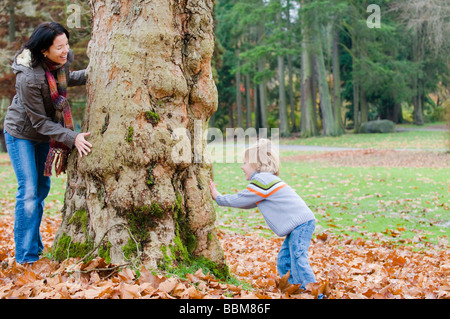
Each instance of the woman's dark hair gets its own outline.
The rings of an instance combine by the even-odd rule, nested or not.
[[[58,36],[62,34],[66,34],[68,40],[69,38],[69,32],[61,24],[54,22],[46,22],[39,25],[33,32],[29,40],[25,43],[24,48],[29,49],[32,54],[32,67],[35,67],[40,64],[44,59],[42,51],[48,50],[53,43],[54,39]]]

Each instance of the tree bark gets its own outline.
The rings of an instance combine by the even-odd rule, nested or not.
[[[287,113],[287,108],[285,88],[284,64],[284,57],[280,55],[277,57],[278,67],[279,89],[279,106],[280,128],[280,133],[282,137],[289,136],[289,127]]]
[[[315,94],[313,94],[313,67],[311,59],[310,39],[309,39],[304,32],[302,43],[302,53],[301,86],[301,137],[309,137],[318,135],[317,122],[316,123],[315,110]]]
[[[238,48],[236,52],[237,58],[237,69],[235,74],[236,88],[236,101],[237,111],[236,109],[237,117],[237,126],[240,128],[244,127],[243,126],[243,116],[242,107],[243,103],[242,103],[241,82],[241,73],[239,69],[240,67],[240,62],[239,57],[240,51]]]
[[[248,128],[252,127],[252,112],[251,91],[250,75],[247,73],[245,76],[245,83],[246,103],[246,128]]]
[[[263,76],[259,84],[258,83],[259,99],[259,104],[260,128],[268,128],[267,110],[266,101],[266,80]],[[257,64],[257,68],[258,72],[262,74],[265,69],[265,61],[264,57],[259,57]],[[260,21],[258,25],[258,38],[260,42],[264,36],[264,21]]]
[[[423,125],[424,121],[423,110],[423,99],[424,101],[422,86],[422,81],[419,75],[419,71],[413,78],[413,90],[414,120],[414,124],[419,125]],[[423,61],[423,49],[421,46],[423,47],[422,28],[417,31],[417,35],[413,39],[413,56],[414,62],[420,65],[421,61]],[[421,71],[422,66],[418,67]]]
[[[16,33],[15,16],[15,2],[11,0],[8,5],[9,19],[9,43],[13,43],[15,41],[16,37]]]
[[[259,108],[260,106],[259,112],[261,123],[260,123],[262,128],[268,128],[267,110],[266,101],[266,81],[265,79],[261,79],[261,81],[258,86],[260,99]],[[264,71],[265,67],[264,65],[265,63],[263,58],[258,59],[258,71],[262,73]]]
[[[57,233],[53,248],[54,257],[59,260],[91,253],[107,258],[113,263],[138,262],[146,267],[167,269],[203,257],[213,262],[219,274],[228,273],[223,252],[217,238],[214,225],[215,213],[208,185],[212,172],[211,163],[205,160],[206,138],[204,134],[210,117],[217,109],[217,91],[211,74],[211,58],[214,48],[213,19],[213,0],[157,0],[144,3],[140,1],[103,1],[91,0],[92,36],[88,50],[90,61],[88,68],[88,101],[82,129],[91,133],[89,139],[93,146],[91,154],[80,159],[75,151],[70,155],[62,223]]]
[[[254,111],[255,121],[255,129],[258,129],[262,127],[261,122],[260,108],[259,103],[260,105],[258,90],[258,85],[254,84],[253,90],[254,94],[254,98],[253,102],[254,108],[253,106]]]
[[[354,33],[352,36],[353,55],[352,56],[352,64],[353,72],[352,70],[353,88],[353,113],[354,133],[358,133],[360,125],[360,88],[358,72],[359,64],[357,60],[359,56],[358,49],[357,37]]]
[[[288,91],[290,110],[291,131],[293,132],[297,132],[296,116],[295,113],[296,109],[296,105],[294,97],[293,82],[293,68],[292,55],[288,55],[287,57],[288,65]]]
[[[360,88],[360,112],[361,110],[360,125],[361,125],[369,120],[369,107],[365,90],[361,85]]]
[[[344,126],[342,118],[342,107],[341,86],[340,63],[339,37],[339,29],[335,24],[333,27],[332,52],[332,60],[333,76],[334,108],[333,106],[334,115],[336,126],[340,134],[345,134]]]
[[[360,95],[359,88],[359,80],[354,67],[353,72],[353,113],[354,133],[358,133],[360,125],[360,103],[359,99]],[[355,62],[353,62],[353,66],[355,66]]]
[[[277,55],[278,72],[279,92],[279,120],[280,128],[279,126],[281,136],[284,137],[289,136],[290,134],[288,119],[287,110],[286,92],[285,85],[285,66],[284,55]],[[281,20],[281,12],[278,12],[276,16],[276,20],[279,27],[279,32],[282,33]],[[284,46],[285,44],[283,40],[280,41],[281,45]],[[282,7],[280,0],[277,4]]]
[[[293,86],[293,58],[291,54],[287,54],[288,68],[288,87],[289,101],[290,109],[291,131],[296,133],[297,129],[295,117],[295,106]],[[290,0],[287,0],[286,4],[287,28],[288,33],[292,33],[291,29],[290,16]],[[289,42],[288,47],[291,48],[292,44],[289,37]]]
[[[314,50],[317,74],[318,84],[320,99],[320,106],[322,115],[323,135],[328,136],[335,136],[339,135],[335,123],[331,102],[329,88],[327,81],[327,76],[325,66],[324,58],[322,48],[322,42],[320,29],[316,21],[315,26],[316,35],[314,37]]]

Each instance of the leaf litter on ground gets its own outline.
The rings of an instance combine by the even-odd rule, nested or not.
[[[439,245],[423,244],[420,250],[413,245],[393,246],[391,242],[377,239],[377,234],[373,234],[374,240],[353,239],[349,237],[339,237],[326,230],[315,235],[310,248],[310,263],[316,275],[317,282],[308,284],[305,290],[299,289],[298,285],[289,284],[286,276],[280,279],[276,269],[276,256],[284,238],[264,238],[256,233],[238,234],[230,231],[218,230],[218,236],[223,248],[231,274],[242,282],[247,282],[251,288],[244,289],[242,285],[234,285],[217,279],[211,274],[199,269],[193,274],[188,273],[185,279],[172,275],[146,269],[118,268],[99,257],[83,264],[80,258],[71,258],[59,263],[45,257],[31,265],[20,265],[14,262],[12,237],[3,234],[12,234],[12,217],[3,215],[0,220],[1,240],[0,298],[71,299],[171,299],[179,298],[194,299],[212,298],[313,299],[322,294],[329,298],[347,298],[351,299],[374,298],[450,298],[450,260],[446,242]],[[55,217],[46,217],[43,221],[43,239],[47,250],[50,246],[60,221]]]
[[[329,299],[375,299],[379,298],[400,299],[450,299],[450,262],[448,244],[445,236],[436,243],[431,243],[419,235],[400,244],[396,239],[405,229],[401,227],[393,227],[377,233],[364,232],[364,238],[357,238],[343,233],[337,234],[323,227],[317,227],[309,251],[309,258],[318,282],[308,284],[305,290],[300,290],[298,286],[289,284],[287,275],[280,279],[276,267],[276,260],[283,238],[260,234],[268,228],[257,223],[248,225],[247,232],[241,233],[219,227],[217,231],[232,276],[247,284],[232,284],[217,279],[211,274],[200,269],[181,278],[174,275],[148,269],[120,267],[107,263],[99,257],[84,263],[80,258],[71,258],[59,263],[45,257],[32,265],[19,265],[14,262],[13,219],[14,202],[5,197],[1,200],[0,225],[0,298],[69,299],[163,299],[249,298],[276,299],[313,299],[323,295]],[[377,158],[383,151],[366,151],[304,155],[291,160],[313,161],[322,160],[330,162],[341,161],[335,165],[348,166],[366,165],[371,162],[389,166],[403,166],[406,161],[413,167],[426,167],[430,165],[445,167],[449,162],[423,153],[415,157],[404,155],[398,161],[398,155],[388,152],[382,156],[394,156],[389,160]],[[48,252],[61,221],[57,214],[46,214],[41,223],[42,239]]]

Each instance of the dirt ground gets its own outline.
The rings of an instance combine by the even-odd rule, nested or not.
[[[387,150],[381,150],[366,149],[362,150],[352,150],[324,152],[313,154],[305,154],[281,157],[282,161],[317,162],[331,166],[349,166],[368,167],[372,166],[391,167],[411,167],[450,168],[450,152],[438,152]]]

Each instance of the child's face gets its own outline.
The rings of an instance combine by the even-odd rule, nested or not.
[[[256,170],[251,166],[251,164],[245,161],[244,162],[244,163],[241,167],[241,168],[245,174],[246,180],[250,180],[251,177]]]

